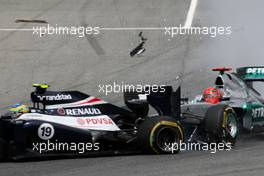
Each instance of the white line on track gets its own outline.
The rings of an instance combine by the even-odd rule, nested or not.
[[[99,30],[109,30],[113,31],[124,30],[163,30],[167,28],[165,27],[128,27],[124,28],[114,27],[100,27]],[[0,30],[1,31],[37,31],[42,30],[38,28],[34,29],[33,28],[31,29],[13,29],[3,28],[1,29]]]
[[[166,28],[164,27],[132,27],[118,28],[103,27],[98,29],[103,30],[163,30]]]
[[[190,28],[192,25],[193,20],[197,6],[198,2],[198,0],[191,0],[191,2],[187,16],[184,26],[184,28]]]
[[[198,0],[191,0],[190,6],[188,12],[184,26],[184,28],[190,28],[192,25],[193,20],[195,13],[198,2]],[[103,27],[98,29],[103,30],[110,30],[114,31],[123,30],[163,30],[167,28],[165,27],[129,27],[125,28],[113,27]],[[2,28],[0,31],[32,31],[41,30],[39,29],[22,29]]]
[[[6,28],[2,28],[4,29],[0,29],[0,31],[32,31],[35,29],[31,28],[33,29],[18,29],[12,28],[14,29],[8,28],[10,29]]]

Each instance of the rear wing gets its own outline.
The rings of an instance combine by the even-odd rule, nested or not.
[[[175,117],[173,118],[179,119],[181,114],[181,87],[180,87],[175,91],[174,92],[172,86],[165,86],[164,85],[163,90],[159,90],[156,92],[151,91],[149,95],[146,95],[146,99],[141,101],[140,114],[146,114],[148,110],[148,105],[150,105],[157,111],[159,115],[168,116]],[[135,106],[135,103],[132,104],[128,101],[139,99],[137,100],[141,100],[139,95],[144,94],[144,92],[131,92],[127,91],[125,92],[124,93],[124,99],[125,103],[130,109],[134,109],[137,108],[138,110],[139,105]],[[143,110],[147,110],[145,111],[143,113]]]
[[[264,66],[253,66],[251,67],[243,67],[237,68],[237,74],[240,78],[246,82],[260,81],[264,81]]]

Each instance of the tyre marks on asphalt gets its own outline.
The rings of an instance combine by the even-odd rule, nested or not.
[[[97,38],[97,35],[89,35],[85,34],[85,38],[88,42],[92,48],[98,56],[102,56],[106,54],[105,51],[99,42]],[[82,6],[80,10],[80,16],[81,26],[85,27],[85,29],[88,25],[89,26],[86,21],[85,16],[86,18],[86,13],[85,15],[86,10],[88,7],[91,1],[90,0],[86,0]]]
[[[61,4],[63,1],[64,3],[64,0],[60,0],[60,1],[54,3],[39,13],[35,15],[35,16],[30,19],[32,20],[36,20],[42,16],[47,12]],[[4,42],[7,39],[12,36],[18,31],[20,30],[13,30],[11,31],[6,35],[4,37],[0,38],[0,43]],[[25,27],[26,26],[28,25],[25,23],[21,24],[17,29],[21,29]]]
[[[88,41],[92,48],[95,52],[96,54],[100,56],[105,55],[105,51],[104,50],[98,41],[95,35],[89,35],[85,34],[85,37],[87,41]]]

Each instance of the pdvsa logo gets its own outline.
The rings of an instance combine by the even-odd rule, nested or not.
[[[77,118],[77,123],[82,126],[86,125],[90,126],[88,125],[112,125],[114,124],[112,120],[113,119],[102,117],[98,118]]]
[[[77,123],[82,126],[85,125],[85,120],[82,118],[77,118]]]

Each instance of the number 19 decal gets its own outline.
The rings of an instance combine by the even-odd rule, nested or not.
[[[41,139],[46,140],[47,140],[51,139],[54,135],[55,131],[53,126],[51,124],[47,123],[44,123],[40,125],[38,129],[38,135]]]

